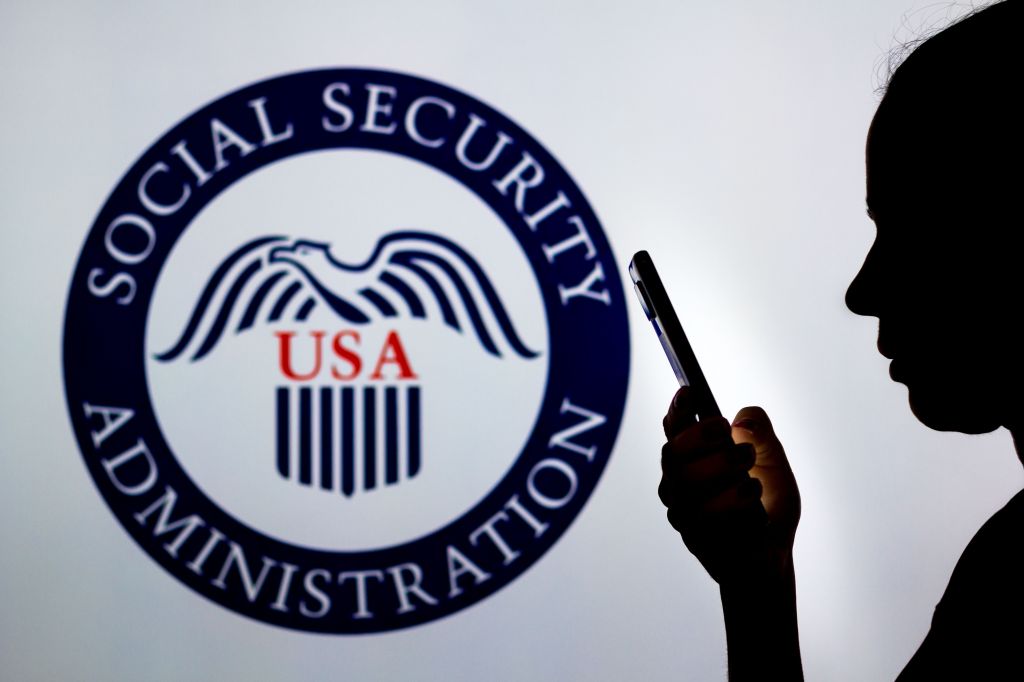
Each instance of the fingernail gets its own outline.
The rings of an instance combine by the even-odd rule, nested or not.
[[[756,433],[760,425],[753,418],[744,418],[733,422],[732,426],[746,431],[752,434]]]

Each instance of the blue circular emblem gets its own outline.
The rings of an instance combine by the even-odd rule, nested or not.
[[[628,377],[628,320],[615,259],[592,209],[569,175],[536,140],[500,112],[461,92],[422,78],[379,70],[327,69],[280,76],[234,91],[190,115],[151,146],[117,184],[89,231],[73,276],[66,311],[63,353],[66,397],[75,434],[89,473],[121,525],[150,556],[191,589],[236,612],[278,626],[327,633],[371,633],[426,623],[476,603],[516,579],[556,542],[584,505],[602,473],[620,425]],[[331,201],[335,191],[354,224],[318,229],[313,191]],[[441,219],[458,202],[467,201],[465,225]],[[337,159],[358,170],[343,179],[330,175]],[[293,187],[280,183],[290,168],[305,172]],[[410,178],[426,178],[414,201]]]

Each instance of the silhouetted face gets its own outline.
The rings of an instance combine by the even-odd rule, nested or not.
[[[948,108],[932,103],[924,106],[915,98],[900,99],[890,91],[872,123],[867,146],[867,204],[876,226],[876,240],[846,295],[847,305],[853,312],[879,318],[878,349],[891,360],[890,376],[908,387],[911,408],[920,421],[935,429],[983,433],[1016,420],[1023,349],[1017,341],[1015,327],[1022,308],[1018,283],[1024,272],[1017,233],[1024,229],[1018,207],[991,180],[998,175],[998,149],[989,149],[991,141],[972,138],[972,123],[948,115]]]

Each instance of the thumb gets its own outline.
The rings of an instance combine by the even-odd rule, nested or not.
[[[732,435],[735,443],[750,443],[755,446],[756,458],[755,466],[788,466],[783,448],[775,434],[773,426],[766,412],[761,407],[751,406],[740,409],[732,423]]]
[[[798,488],[782,444],[777,437],[771,422],[764,410],[759,407],[744,407],[737,415],[733,422],[732,435],[736,443],[751,443],[755,449],[755,463],[748,473],[760,481],[763,489],[762,501],[770,518],[790,535],[794,532],[800,516],[800,498]]]

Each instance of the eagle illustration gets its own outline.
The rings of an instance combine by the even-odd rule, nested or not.
[[[445,325],[461,333],[464,326],[470,327],[483,348],[492,356],[502,357],[502,346],[527,359],[538,356],[519,337],[494,286],[476,260],[461,247],[443,236],[419,231],[398,231],[383,236],[363,264],[350,265],[333,258],[330,244],[280,236],[261,237],[244,244],[224,259],[207,281],[177,342],[168,350],[155,356],[161,362],[171,362],[193,347],[190,358],[193,363],[210,353],[236,318],[235,334],[251,329],[258,322],[273,323],[287,317],[303,322],[318,305],[324,305],[348,323],[362,325],[381,318],[441,318]],[[233,315],[236,308],[245,312]]]

